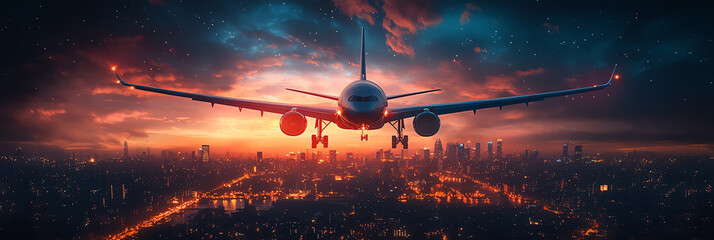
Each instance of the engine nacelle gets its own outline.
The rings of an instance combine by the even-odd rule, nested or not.
[[[428,110],[424,110],[426,111],[420,113],[416,115],[413,121],[413,126],[415,131],[418,135],[426,137],[431,136],[437,133],[440,128],[440,120],[438,116]]]
[[[303,133],[306,129],[307,125],[307,121],[304,115],[293,109],[287,113],[283,114],[280,120],[280,128],[283,133],[290,136],[297,136]]]

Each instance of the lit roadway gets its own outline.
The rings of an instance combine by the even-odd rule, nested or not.
[[[254,175],[246,174],[241,177],[234,180],[229,183],[226,183],[209,191],[199,195],[192,199],[183,203],[164,212],[162,212],[148,219],[141,222],[134,226],[126,228],[125,230],[120,233],[116,235],[111,235],[106,238],[109,239],[116,240],[120,239],[124,239],[133,235],[137,233],[142,229],[148,228],[168,221],[173,214],[179,212],[192,205],[196,203],[203,198],[209,194],[213,192],[222,188],[230,186],[236,183],[249,178]]]

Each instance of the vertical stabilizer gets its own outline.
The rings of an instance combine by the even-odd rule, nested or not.
[[[365,56],[365,42],[364,31],[364,27],[362,27],[362,31],[361,48],[361,69],[360,80],[366,80],[366,75]]]

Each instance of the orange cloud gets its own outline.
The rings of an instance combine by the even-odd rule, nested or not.
[[[542,74],[546,72],[545,69],[538,67],[540,68],[535,69],[531,69],[523,71],[520,70],[516,71],[516,76],[521,77],[525,77],[540,74]]]
[[[424,29],[428,26],[440,23],[443,20],[430,8],[431,2],[422,0],[418,1],[404,0],[386,0],[382,8],[385,12],[385,16],[383,20],[383,28],[388,31],[386,43],[396,52],[400,54],[414,56],[414,49],[404,41],[403,36],[409,34],[415,34],[420,29]]]
[[[333,0],[335,6],[339,8],[342,12],[349,16],[355,16],[359,18],[364,19],[372,25],[374,25],[374,18],[372,14],[376,13],[376,9],[369,4],[366,0]]]
[[[467,3],[467,9],[463,11],[460,17],[459,21],[461,25],[463,25],[469,22],[470,22],[470,18],[471,12],[470,14],[469,10],[476,10],[481,11],[481,8],[475,4]]]

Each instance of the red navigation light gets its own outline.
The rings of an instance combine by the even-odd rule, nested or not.
[[[336,114],[337,112],[337,115],[341,115],[341,110],[337,110]]]
[[[112,66],[111,69],[112,71],[116,71],[117,66]]]
[[[388,110],[385,109],[384,114],[384,116],[387,116],[388,114]]]
[[[619,79],[620,77],[620,75],[615,75],[615,79]]]

